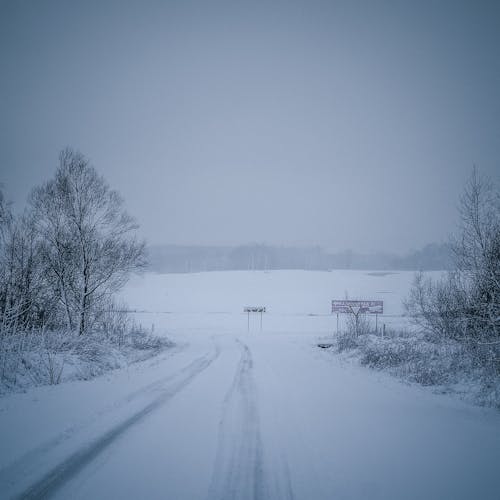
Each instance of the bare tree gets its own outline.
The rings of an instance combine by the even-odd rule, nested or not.
[[[475,167],[460,201],[460,235],[454,239],[453,248],[457,268],[464,277],[462,291],[469,297],[467,314],[469,330],[477,332],[489,338],[498,338],[500,333],[500,195],[490,180],[480,177]]]
[[[462,291],[464,286],[460,283],[460,274],[456,272],[450,272],[440,280],[434,280],[425,277],[424,272],[417,272],[408,296],[404,302],[405,309],[413,323],[426,333],[430,340],[439,341],[445,339],[461,340],[465,338],[463,318],[467,307],[467,297]]]
[[[461,196],[459,207],[460,221],[459,232],[452,244],[457,269],[438,282],[426,280],[422,274],[418,274],[405,305],[407,311],[414,321],[437,339],[446,339],[462,340],[483,361],[500,370],[500,198],[498,190],[490,181],[480,177],[475,168]]]
[[[41,255],[47,270],[47,279],[52,282],[66,319],[67,327],[83,335],[87,329],[93,313],[98,309],[100,301],[117,291],[127,280],[130,273],[144,265],[144,244],[135,237],[136,224],[123,208],[123,201],[117,192],[111,189],[83,155],[70,149],[65,149],[60,153],[59,166],[54,178],[32,192],[30,200],[40,244]]]
[[[0,196],[0,335],[6,335],[24,331],[30,328],[41,326],[46,318],[46,312],[51,309],[47,302],[47,296],[43,287],[43,282],[37,240],[32,218],[26,213],[20,216],[14,216],[10,210],[10,206],[2,201],[4,197]]]
[[[8,316],[10,316],[9,306],[10,286],[10,270],[8,264],[8,256],[7,245],[9,238],[9,233],[12,226],[12,215],[9,204],[6,201],[2,190],[0,188],[0,312],[1,318],[0,331],[0,335],[4,335],[7,328],[6,327]]]
[[[3,237],[5,229],[8,225],[12,219],[12,215],[9,204],[6,200],[4,194],[2,190],[2,185],[0,185],[0,237]]]

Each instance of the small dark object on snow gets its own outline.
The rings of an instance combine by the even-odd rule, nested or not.
[[[332,347],[334,345],[331,343],[321,343],[316,345],[318,345],[318,347],[323,348],[323,349]]]

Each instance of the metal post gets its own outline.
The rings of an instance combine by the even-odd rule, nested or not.
[[[263,314],[261,310],[260,315],[260,330],[262,333],[262,314]]]

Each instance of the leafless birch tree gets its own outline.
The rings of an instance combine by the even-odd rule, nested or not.
[[[112,190],[83,155],[70,149],[65,149],[60,153],[59,164],[55,177],[33,191],[30,200],[37,232],[40,240],[40,252],[47,271],[46,277],[51,282],[64,315],[67,328],[78,331],[79,335],[84,335],[101,302],[119,289],[126,281],[130,273],[144,265],[144,244],[138,241],[135,235],[137,225],[124,209],[122,199],[116,191]]]
[[[434,282],[424,278],[421,274],[417,275],[406,304],[406,309],[415,322],[438,338],[449,338],[465,341],[471,349],[485,356],[500,369],[500,195],[498,189],[493,183],[479,175],[475,168],[461,196],[459,207],[460,227],[452,245],[455,259],[456,269],[440,281]]]

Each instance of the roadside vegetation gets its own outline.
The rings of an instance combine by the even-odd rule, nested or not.
[[[452,244],[455,268],[439,280],[432,280],[420,272],[416,274],[410,293],[404,302],[405,311],[414,327],[406,331],[387,331],[385,336],[375,335],[365,317],[358,325],[351,321],[336,341],[336,349],[341,352],[348,351],[357,356],[362,364],[373,368],[386,370],[407,380],[430,386],[438,386],[440,390],[462,393],[465,397],[483,405],[500,407],[500,195],[497,187],[474,170],[465,188],[459,204],[460,216],[460,226],[458,232],[452,239]]]
[[[66,148],[60,155],[58,168],[53,178],[33,190],[22,214],[16,216],[0,190],[0,393],[34,385],[55,384],[67,379],[87,379],[128,362],[143,358],[168,345],[167,341],[154,337],[132,321],[124,311],[127,306],[116,304],[114,297],[132,273],[140,270],[145,264],[144,243],[136,238],[137,225],[125,210],[122,198],[106,182],[82,154]]]

